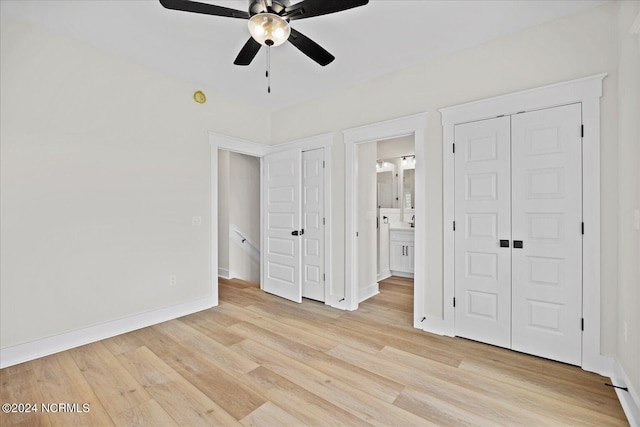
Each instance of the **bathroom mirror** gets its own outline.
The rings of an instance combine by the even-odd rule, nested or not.
[[[415,209],[415,169],[403,169],[403,180],[402,201],[402,205],[404,209]]]
[[[397,208],[397,190],[396,169],[394,164],[386,162],[379,161],[377,165],[377,190],[378,208]]]

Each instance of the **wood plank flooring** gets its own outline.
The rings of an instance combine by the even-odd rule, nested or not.
[[[220,307],[8,368],[0,370],[0,402],[5,403],[89,403],[90,412],[24,413],[0,414],[0,426],[55,426],[236,426],[360,426],[371,425],[418,426],[439,425],[462,426],[628,426],[614,391],[603,384],[610,380],[574,367],[462,339],[430,335],[412,328],[413,284],[409,279],[391,278],[380,283],[380,294],[362,303],[355,313],[336,310],[316,302],[292,303],[261,291],[256,285],[236,280],[219,280]]]

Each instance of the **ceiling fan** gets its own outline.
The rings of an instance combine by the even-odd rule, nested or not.
[[[338,12],[368,4],[368,0],[304,0],[291,5],[291,0],[249,0],[249,7],[248,12],[215,5],[188,0],[160,0],[161,5],[168,9],[218,16],[250,20],[248,24],[251,36],[243,47],[235,60],[233,64],[246,66],[250,64],[262,46],[278,46],[288,41],[310,58],[322,66],[326,66],[336,58],[315,42],[290,26],[290,21]]]

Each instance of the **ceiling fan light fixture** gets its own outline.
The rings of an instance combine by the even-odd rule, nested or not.
[[[252,16],[249,20],[248,25],[249,31],[253,39],[262,45],[267,46],[278,46],[287,41],[291,33],[291,29],[289,24],[284,18],[272,13],[262,13]]]

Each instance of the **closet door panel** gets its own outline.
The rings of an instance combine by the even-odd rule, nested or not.
[[[500,240],[510,239],[511,222],[510,177],[510,124],[508,116],[455,126],[455,294],[456,302],[455,317],[456,335],[504,347],[510,347],[511,309],[511,271],[510,248],[500,246]]]
[[[512,302],[513,306],[512,349],[576,365],[581,365],[582,249],[582,183],[581,160],[582,151],[581,128],[581,108],[579,104],[570,105],[525,113],[512,116],[512,165],[513,241],[522,241],[522,248],[512,248],[513,264]]]

